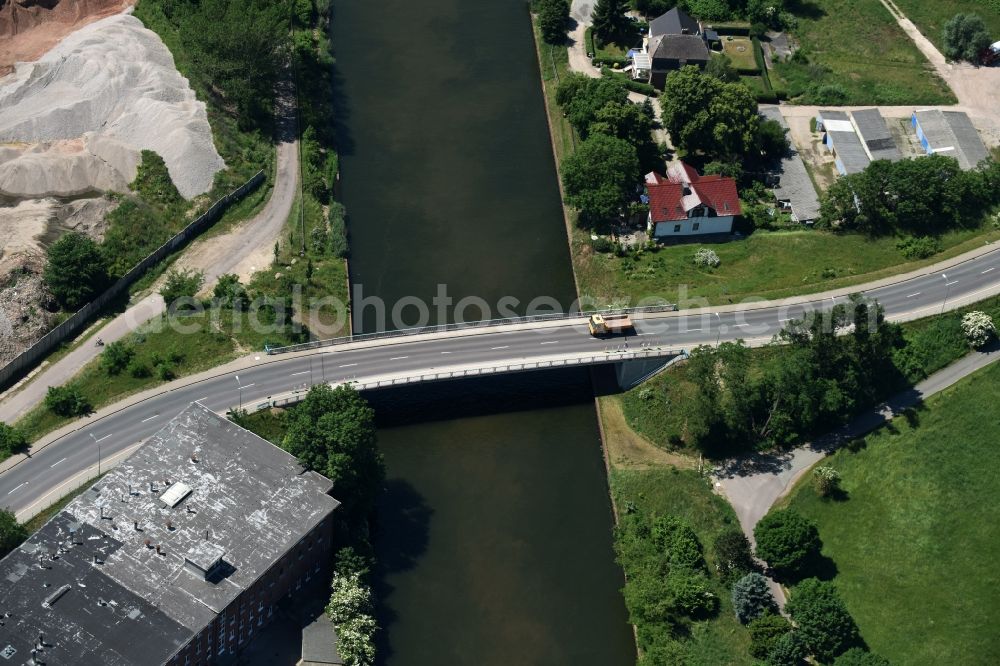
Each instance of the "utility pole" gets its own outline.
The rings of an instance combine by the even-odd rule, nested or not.
[[[239,411],[242,412],[242,393],[243,387],[239,379],[238,375],[234,375],[236,382],[238,386],[239,400]]]

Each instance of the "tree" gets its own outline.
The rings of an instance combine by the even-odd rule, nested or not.
[[[623,40],[627,37],[631,29],[631,22],[627,15],[627,0],[597,0],[592,13],[592,27],[595,35],[605,43]]]
[[[135,352],[133,347],[124,341],[119,340],[114,342],[108,343],[101,354],[101,358],[100,362],[101,366],[109,376],[118,375],[128,367],[130,362],[133,358]]]
[[[24,526],[17,521],[14,513],[6,509],[0,509],[0,557],[3,557],[15,549],[28,538],[28,533]]]
[[[760,122],[757,137],[757,147],[765,160],[781,159],[789,152],[790,144],[787,135],[787,131],[777,120],[767,119]]]
[[[773,613],[767,613],[751,621],[748,627],[751,642],[749,650],[751,656],[761,659],[766,658],[772,651],[778,641],[792,630],[792,624],[781,615]]]
[[[569,122],[582,138],[587,138],[591,125],[597,118],[599,112],[607,106],[612,104],[622,106],[629,105],[628,91],[620,81],[612,77],[592,78],[574,72],[560,84],[556,92],[557,103],[563,108]]]
[[[566,31],[569,18],[570,3],[566,0],[539,0],[537,6],[539,26],[544,40],[551,44],[562,44],[566,38]]]
[[[980,311],[972,311],[963,315],[961,322],[962,329],[971,347],[975,349],[980,349],[997,336],[996,327],[991,317],[987,313]]]
[[[713,21],[726,20],[731,16],[730,0],[685,0],[684,4],[686,5],[692,15],[703,20]]]
[[[226,307],[243,309],[250,302],[246,290],[240,282],[239,277],[234,274],[224,274],[218,278],[217,282],[213,289],[213,297],[222,305]]]
[[[16,453],[26,450],[29,444],[26,436],[19,428],[0,422],[0,459],[6,458]]]
[[[778,638],[768,654],[766,663],[770,666],[801,666],[809,652],[799,635],[797,631],[789,631]]]
[[[581,143],[575,152],[563,160],[562,175],[567,203],[579,210],[583,224],[589,224],[621,215],[640,180],[640,166],[635,147],[624,140],[602,134],[595,134]]]
[[[732,160],[749,152],[756,144],[760,118],[757,112],[757,103],[752,91],[740,83],[726,83],[712,76],[706,76],[695,66],[687,66],[667,76],[664,92],[660,99],[663,113],[663,122],[675,145],[690,152],[700,152],[711,158]]]
[[[733,66],[731,58],[723,54],[721,55],[713,55],[708,62],[704,70],[705,74],[716,78],[724,82],[735,82],[739,81],[739,75]]]
[[[67,310],[77,310],[91,300],[108,286],[109,280],[107,259],[93,240],[77,232],[68,232],[50,246],[47,253],[48,259],[43,275],[45,281],[53,295],[62,307]]]
[[[366,401],[351,387],[342,385],[334,389],[325,384],[311,388],[305,400],[289,413],[286,433],[281,446],[301,461],[303,465],[328,477],[333,483],[332,494],[342,500],[345,517],[359,523],[367,520],[373,508],[376,495],[384,476],[384,464],[382,456],[377,447],[373,411]]]
[[[828,663],[850,648],[859,644],[860,636],[856,625],[839,596],[833,583],[821,581],[815,578],[810,578],[803,581],[795,587],[791,598],[786,605],[786,609],[797,628],[796,632],[810,653],[823,663]]]
[[[886,659],[874,653],[867,651],[860,647],[855,647],[848,650],[834,660],[833,666],[890,666],[890,662]]]
[[[662,159],[659,149],[652,138],[652,130],[656,119],[652,105],[648,100],[642,104],[610,102],[597,111],[588,129],[587,134],[602,133],[625,140],[635,147],[642,171],[662,169]]]
[[[742,624],[746,624],[766,614],[778,612],[778,608],[769,588],[767,579],[759,573],[752,572],[739,579],[732,588],[732,602],[737,618]]]
[[[678,4],[677,0],[632,0],[632,7],[637,11],[646,17],[655,18],[665,13]]]
[[[793,577],[801,574],[820,553],[821,545],[818,531],[814,523],[793,509],[779,509],[769,513],[754,527],[754,534],[757,545],[757,556],[764,560],[771,568],[784,577]]]
[[[83,416],[91,413],[92,407],[89,401],[75,384],[67,384],[63,386],[48,387],[44,404],[54,413],[60,416],[67,417]]]
[[[192,299],[201,288],[204,282],[204,272],[187,269],[181,270],[172,269],[168,272],[164,285],[160,288],[160,293],[168,307],[172,309],[177,306],[177,301],[181,299]]]
[[[749,542],[741,530],[734,528],[724,532],[716,538],[713,547],[716,563],[723,581],[729,582],[754,571],[755,567]]]
[[[979,63],[979,54],[993,42],[990,33],[982,18],[975,14],[959,13],[945,23],[943,30],[943,47],[944,55],[953,60],[964,60],[975,64]]]
[[[783,0],[747,0],[744,16],[747,21],[754,24],[760,23],[770,27],[777,28],[781,27],[780,15],[784,8]]]

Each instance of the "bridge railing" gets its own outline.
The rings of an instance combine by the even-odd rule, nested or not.
[[[608,315],[619,314],[640,314],[677,311],[677,304],[663,304],[665,305],[585,311],[574,313],[560,313],[443,324],[434,326],[418,327],[363,334],[358,334],[279,347],[266,347],[265,352],[270,355],[289,353],[376,339],[405,337],[429,333],[455,331],[527,323],[583,318],[596,314]]]
[[[687,356],[687,351],[683,349],[646,348],[633,351],[614,351],[574,358],[558,359],[543,361],[516,363],[478,368],[431,373],[423,373],[382,380],[359,380],[345,377],[339,382],[334,381],[329,383],[350,384],[359,390],[370,390],[419,383],[476,377],[586,365],[595,365],[642,359]],[[291,394],[274,398],[270,397],[253,405],[252,410],[257,411],[301,402],[309,391],[309,387],[294,390]]]

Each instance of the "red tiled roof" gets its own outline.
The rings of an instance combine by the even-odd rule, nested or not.
[[[681,163],[684,179],[675,169],[669,180],[655,173],[645,179],[649,200],[650,210],[653,222],[677,221],[687,219],[688,211],[698,205],[698,201],[714,210],[718,216],[741,215],[741,209],[735,179],[718,175],[701,176],[689,165]],[[685,210],[684,195],[685,184],[689,187],[693,196],[688,202],[689,208]]]

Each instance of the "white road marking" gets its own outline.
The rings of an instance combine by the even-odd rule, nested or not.
[[[239,390],[243,390],[249,388],[256,385],[254,384],[256,383],[252,383],[250,384],[240,385],[239,388]]]
[[[509,348],[509,344],[508,346],[501,346],[489,348],[492,350],[500,350]]]
[[[53,468],[58,465],[62,462],[64,462],[67,458],[64,457],[58,461],[49,466],[51,467],[49,468]]]
[[[103,437],[96,439],[96,442],[100,442],[103,441],[108,438],[113,434],[111,432]]]
[[[204,397],[197,399],[193,402],[201,402],[208,399],[209,396],[204,396]]]
[[[946,282],[946,286],[950,286],[958,283],[957,279],[956,281]]]
[[[745,323],[741,323],[743,324],[734,324],[734,326],[739,327],[746,327],[750,325],[751,324]]]
[[[911,298],[919,295],[923,292],[916,292],[912,294],[906,296],[906,298]]]
[[[701,327],[696,329],[687,329],[688,332],[698,332],[702,331]]]
[[[145,419],[144,419],[140,421],[144,423],[159,417],[159,414],[154,414],[154,415]]]
[[[291,373],[290,376],[296,376],[310,373],[312,371],[310,370],[304,370],[306,371],[294,372],[296,373]]]
[[[558,344],[559,341],[545,341],[547,342],[542,342],[539,344],[544,345]]]
[[[351,364],[346,364],[338,366],[338,367],[342,368],[349,367],[357,366],[359,364],[355,363],[349,363]]]
[[[27,484],[29,482],[25,482],[21,484],[20,484],[11,490],[7,493],[9,495],[21,488],[23,486]]]
[[[792,319],[791,318],[787,318],[785,319],[779,319],[779,322],[785,322],[792,321]]]
[[[990,272],[994,270],[995,268],[996,267],[991,267],[987,269],[982,271],[981,270],[981,274],[985,274]]]
[[[397,357],[393,357],[388,360],[394,361],[395,360],[400,360],[405,359],[410,357],[408,356],[401,356]]]
[[[441,354],[450,354],[453,352],[447,351],[442,351]]]

